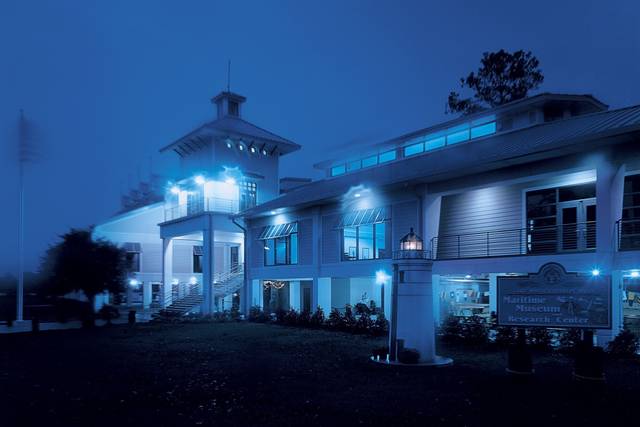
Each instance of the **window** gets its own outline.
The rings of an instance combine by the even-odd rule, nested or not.
[[[257,202],[257,183],[250,181],[242,181],[239,183],[240,195],[240,210],[249,209],[256,206]]]
[[[396,159],[396,151],[394,150],[389,150],[391,151],[384,152],[379,154],[379,163],[383,163],[391,161]]]
[[[203,263],[202,265],[203,253],[203,247],[201,246],[194,246],[193,249],[193,260],[192,258],[193,273],[202,273]]]
[[[622,216],[619,226],[619,249],[635,249],[640,248],[640,174],[625,176]]]
[[[377,165],[378,161],[378,159],[377,155],[375,155],[366,158],[362,160],[362,166],[363,168]]]
[[[352,171],[357,170],[361,168],[361,161],[359,160],[351,162],[350,161],[347,165],[347,171]]]
[[[467,129],[460,131],[447,135],[447,144],[454,144],[458,143],[463,142],[469,139],[469,131],[470,130]]]
[[[337,176],[345,173],[346,171],[344,163],[343,165],[340,165],[332,167],[331,172],[331,176]]]
[[[343,242],[343,254],[342,259],[345,261],[374,259],[388,258],[388,253],[386,250],[386,227],[385,223],[377,223],[375,224],[366,224],[355,226],[350,226],[342,228]]]
[[[296,227],[292,227],[293,232],[285,236],[276,237],[263,240],[264,246],[264,266],[298,264],[298,243],[297,224],[294,223]]]
[[[424,151],[424,145],[421,141],[420,143],[409,145],[404,148],[404,156],[407,157],[421,153]]]
[[[490,122],[492,123],[489,123],[474,127],[471,130],[471,138],[476,138],[489,135],[496,133],[496,123],[494,122]]]
[[[427,151],[431,150],[445,146],[446,141],[444,136],[443,136],[428,140],[425,143],[426,149]]]
[[[140,253],[138,252],[127,252],[126,255],[126,259],[129,266],[131,272],[140,272]]]
[[[239,105],[237,102],[233,101],[229,101],[228,103],[229,111],[229,115],[236,116],[240,115],[239,114]]]

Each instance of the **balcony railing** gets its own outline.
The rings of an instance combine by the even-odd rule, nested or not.
[[[624,251],[625,250],[640,250],[640,219],[621,219],[616,222],[616,228],[617,244],[618,250]]]
[[[496,257],[562,253],[588,251],[594,250],[596,246],[596,222],[586,222],[551,226],[534,227],[442,236],[434,237],[431,242],[432,252],[437,260],[448,259]]]
[[[169,221],[188,216],[198,214],[204,212],[235,213],[239,212],[239,200],[235,200],[212,197],[207,198],[203,198],[195,201],[165,209],[165,221]]]

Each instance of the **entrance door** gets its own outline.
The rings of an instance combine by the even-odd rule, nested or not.
[[[559,251],[579,251],[591,249],[595,249],[596,243],[596,202],[592,199],[585,199],[587,200],[563,202],[558,204],[558,220],[559,228],[558,233]]]
[[[230,263],[231,271],[235,271],[239,264],[239,247],[237,246],[231,246],[230,249]]]

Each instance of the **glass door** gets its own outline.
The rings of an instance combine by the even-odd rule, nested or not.
[[[596,203],[594,199],[587,199],[587,200],[564,202],[558,204],[558,221],[559,227],[558,231],[559,251],[581,251],[595,249],[596,245]]]

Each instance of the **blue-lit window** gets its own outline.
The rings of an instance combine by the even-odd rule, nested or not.
[[[421,141],[420,143],[414,144],[404,147],[404,156],[406,157],[418,154],[423,152],[424,150],[424,145]]]
[[[379,163],[383,163],[391,161],[396,159],[396,153],[395,149],[390,151],[384,152],[379,154]]]
[[[476,138],[489,135],[496,133],[496,122],[493,122],[474,127],[471,130],[471,138]]]
[[[461,131],[457,132],[447,135],[447,145],[459,143],[465,141],[469,140],[469,130],[468,129]]]
[[[362,160],[362,166],[363,168],[377,165],[378,161],[378,156],[376,155],[365,158],[365,159]]]
[[[332,167],[331,172],[331,176],[335,176],[343,174],[346,172],[345,166],[344,164],[342,165]]]
[[[386,237],[387,228],[384,222],[375,224],[365,224],[358,226],[345,227],[342,232],[342,260],[347,261],[376,259],[381,259],[388,258],[390,254],[386,249]]]
[[[347,165],[347,171],[352,171],[357,170],[361,168],[361,161],[359,160],[351,162],[350,161]]]
[[[425,150],[427,151],[436,149],[445,146],[446,141],[444,136],[442,136],[434,139],[428,140],[425,143]]]
[[[264,266],[298,264],[298,236],[296,231],[287,236],[271,239],[264,240]]]

